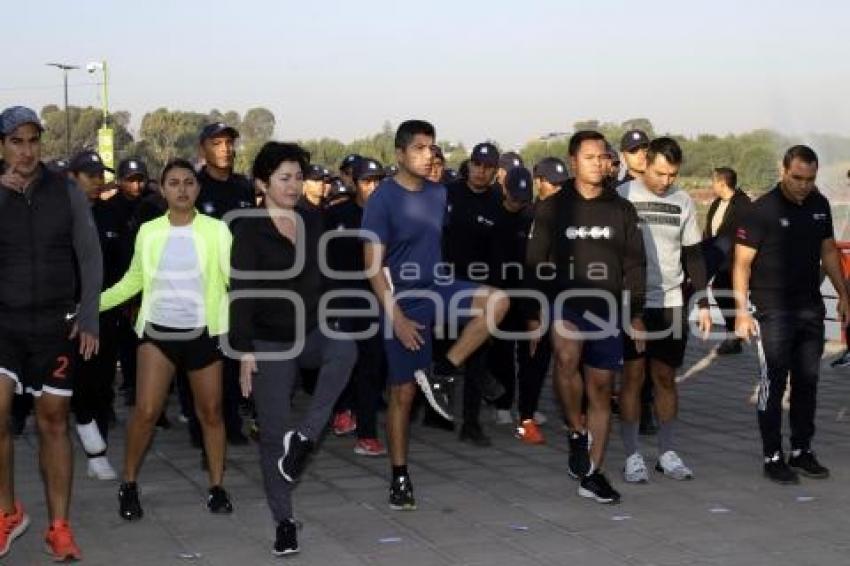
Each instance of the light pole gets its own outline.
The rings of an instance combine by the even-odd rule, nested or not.
[[[78,66],[60,63],[48,63],[45,65],[55,67],[63,71],[64,87],[64,109],[66,121],[66,158],[70,159],[71,155],[70,132],[70,117],[68,109],[68,71],[78,69]]]
[[[109,124],[108,95],[108,68],[105,60],[98,62],[91,62],[86,65],[87,72],[91,74],[99,70],[103,72],[102,93],[102,104],[103,122],[101,127],[98,132],[98,151],[104,164],[110,168],[114,168],[114,131]],[[107,181],[111,180],[111,174],[107,173]]]

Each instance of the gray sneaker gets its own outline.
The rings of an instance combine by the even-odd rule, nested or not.
[[[666,452],[659,457],[655,467],[656,471],[661,472],[668,477],[677,480],[689,480],[693,479],[693,472],[687,467],[686,467],[677,453],[671,450]]]
[[[649,473],[644,458],[640,453],[636,452],[627,458],[624,467],[624,481],[628,483],[647,483],[649,480]]]

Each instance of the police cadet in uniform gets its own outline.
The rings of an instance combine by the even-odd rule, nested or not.
[[[353,178],[353,168],[357,161],[361,159],[360,155],[352,153],[345,156],[340,164],[339,169],[340,178],[345,185],[353,189],[355,186]]]
[[[820,479],[829,477],[829,470],[818,461],[812,449],[819,371],[824,345],[824,305],[820,290],[820,270],[822,266],[838,294],[837,311],[842,324],[846,324],[848,315],[848,298],[835,242],[830,204],[815,186],[819,159],[810,147],[798,145],[788,149],[783,158],[781,180],[776,187],[753,203],[738,229],[734,254],[733,283],[737,305],[736,334],[745,340],[757,337],[763,349],[762,372],[758,398],[758,418],[763,447],[765,477],[780,484],[799,483],[799,475]],[[782,399],[790,372],[790,455],[786,461],[783,451],[782,430]],[[746,298],[748,291],[755,310],[755,317],[748,311]]]
[[[498,167],[496,175],[496,182],[500,189],[503,198],[507,198],[506,178],[509,171],[514,168],[519,167],[524,167],[524,164],[520,155],[515,152],[510,151],[500,154]]]
[[[326,182],[330,177],[330,172],[321,165],[311,164],[304,178],[304,185],[303,194],[299,201],[298,206],[312,211],[321,212],[326,208]]]
[[[337,405],[337,413],[334,418],[333,427],[343,429],[347,423],[356,431],[357,439],[354,448],[355,454],[366,456],[380,456],[386,454],[386,449],[377,434],[377,412],[385,381],[385,367],[383,341],[378,331],[372,335],[357,339],[358,358],[350,380]],[[357,235],[336,237],[327,244],[327,261],[330,268],[358,278],[345,280],[331,280],[329,285],[332,290],[352,291],[351,295],[330,302],[328,307],[365,311],[369,310],[369,302],[362,294],[373,294],[365,273],[363,250],[363,240]],[[363,210],[368,199],[384,175],[384,169],[378,161],[370,158],[362,158],[354,165],[352,176],[357,189],[353,197],[327,209],[325,215],[326,230],[359,230],[362,222]],[[379,319],[360,317],[343,318],[340,322],[344,331],[359,333],[365,332]]]
[[[478,143],[471,152],[468,178],[447,184],[447,204],[446,219],[443,231],[443,249],[445,261],[453,265],[455,278],[466,281],[493,284],[497,281],[496,242],[497,222],[501,215],[501,190],[494,182],[499,160],[499,151],[492,143]],[[463,422],[459,436],[460,440],[482,447],[491,445],[491,441],[484,433],[480,424],[480,410],[482,398],[492,403],[504,394],[505,388],[489,371],[487,363],[487,345],[481,348],[467,361],[463,390]]]
[[[35,410],[39,436],[39,460],[45,489],[49,527],[45,535],[46,547],[52,558],[62,561],[82,558],[69,524],[69,515],[73,462],[72,446],[68,433],[68,413],[74,386],[72,359],[77,350],[87,360],[98,351],[98,300],[102,277],[102,262],[97,233],[86,198],[79,188],[64,176],[50,172],[41,161],[41,137],[43,129],[36,113],[27,107],[9,107],[0,114],[0,145],[3,151],[0,166],[0,283],[0,424],[0,490],[0,558],[7,554],[14,539],[23,534],[30,522],[20,502],[15,499],[13,476],[13,443],[7,423],[14,394],[29,390],[35,398]],[[75,294],[79,291],[79,309]]]
[[[220,122],[205,125],[200,134],[200,152],[205,164],[198,174],[200,190],[196,203],[196,208],[203,213],[217,219],[223,219],[229,212],[255,207],[255,189],[248,178],[234,172],[235,143],[240,135],[236,129]],[[242,431],[242,419],[239,413],[240,393],[238,380],[239,372],[239,362],[225,356],[223,372],[224,385],[222,406],[228,443],[235,445],[245,445],[249,441]],[[188,416],[195,440],[200,439],[200,429],[194,409],[190,409]],[[184,384],[183,395],[190,406],[192,397],[188,392],[188,383],[182,374],[178,379],[178,384]]]
[[[538,198],[538,204],[561,190],[562,186],[569,178],[569,174],[568,169],[565,163],[559,159],[554,157],[548,157],[543,159],[534,166],[533,175],[536,191]]]
[[[624,133],[621,139],[620,146],[620,151],[626,166],[626,171],[620,183],[625,183],[638,178],[642,175],[646,168],[646,154],[650,141],[649,137],[643,130],[637,129],[633,129]]]

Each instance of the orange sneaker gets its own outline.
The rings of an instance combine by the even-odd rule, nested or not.
[[[545,443],[545,439],[540,431],[539,427],[533,419],[526,419],[520,423],[515,432],[515,436],[519,439],[528,444],[537,445]]]
[[[19,502],[15,502],[15,509],[14,513],[7,513],[0,511],[0,558],[4,557],[9,551],[12,543],[15,539],[23,534],[29,525],[29,517],[24,512],[23,508]]]
[[[81,560],[81,552],[79,548],[76,544],[69,524],[67,520],[54,520],[45,535],[46,549],[56,562],[63,562]]]

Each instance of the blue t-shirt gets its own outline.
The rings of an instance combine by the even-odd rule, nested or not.
[[[411,289],[420,289],[430,287],[439,273],[434,274],[438,264],[442,263],[441,238],[446,206],[446,190],[443,185],[425,181],[420,191],[408,191],[390,177],[381,182],[366,203],[361,229],[365,231],[371,231],[386,248],[385,264],[389,269],[392,283],[396,292]]]

